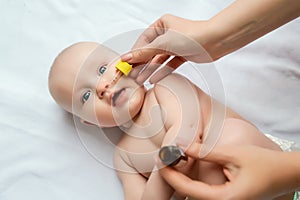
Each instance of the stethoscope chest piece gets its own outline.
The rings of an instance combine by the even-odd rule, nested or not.
[[[187,160],[187,157],[182,149],[176,146],[172,146],[172,145],[170,146],[165,146],[160,149],[159,153],[159,157],[161,160],[163,164],[170,166],[174,166],[179,163],[180,159]]]

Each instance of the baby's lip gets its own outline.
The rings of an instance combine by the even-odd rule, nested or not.
[[[122,92],[124,89],[125,91],[125,88],[121,88],[121,89],[114,91],[110,96],[110,102],[111,102],[113,106],[115,106],[115,102],[119,96]]]

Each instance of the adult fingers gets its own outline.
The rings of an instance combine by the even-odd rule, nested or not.
[[[153,75],[150,79],[150,83],[156,83],[171,73],[177,68],[185,62],[185,60],[183,58],[179,57],[175,57],[169,61],[163,68],[159,70],[155,73]]]
[[[146,63],[152,59],[155,55],[162,53],[164,53],[164,51],[160,49],[154,48],[146,48],[146,47],[144,48],[136,49],[130,52],[123,55],[121,55],[121,60],[125,62],[128,62],[132,64],[139,63]]]
[[[151,62],[144,67],[139,74],[136,80],[139,83],[143,83],[146,79],[150,77],[154,71],[162,65],[169,57],[169,55],[165,54],[161,54],[156,56],[151,60]]]
[[[193,158],[198,159],[204,160],[209,162],[213,162],[224,166],[225,165],[228,163],[233,163],[231,162],[235,161],[233,155],[235,150],[231,147],[229,146],[217,146],[217,145],[204,157],[201,156],[201,153],[205,147],[205,144],[202,144],[198,142],[193,142],[191,145],[186,148],[185,153],[189,156]],[[180,146],[182,146],[182,144],[180,144],[180,139],[179,142],[177,144]]]
[[[132,64],[137,63],[146,63],[150,61],[155,55],[165,53],[163,54],[168,54],[165,45],[169,43],[166,40],[168,39],[163,36],[166,31],[164,27],[164,21],[160,19],[158,20],[143,32],[134,45],[131,52],[125,54],[121,56],[121,60],[124,61],[128,62]]]
[[[136,79],[139,75],[140,72],[145,68],[147,64],[138,64],[140,65],[135,65],[132,69],[129,75],[132,79]]]
[[[181,65],[187,61],[185,59],[181,57],[175,56],[174,58],[167,63],[167,66],[172,68],[175,69],[177,68]]]
[[[156,72],[154,74],[150,79],[149,82],[153,84],[153,83],[157,83],[158,82],[165,77],[172,73],[174,70],[173,68],[167,67],[166,66],[160,69]]]
[[[200,181],[193,180],[181,173],[177,171],[170,167],[166,167],[159,170],[160,175],[179,193],[193,198],[210,200],[208,199],[216,199],[223,195],[224,198],[226,191],[226,185],[209,185],[204,183]]]
[[[163,20],[161,19],[163,18],[160,18],[157,20],[152,24],[144,31],[143,32],[138,38],[132,48],[133,49],[137,49],[145,46],[149,44],[159,36],[165,33],[165,25]]]
[[[121,55],[121,60],[127,62],[131,63],[129,64],[142,63],[146,63],[150,61],[155,56],[159,54],[168,54],[166,50],[163,49],[165,48],[161,48],[161,39],[155,39],[152,43],[145,46],[144,47],[135,49],[123,55]]]

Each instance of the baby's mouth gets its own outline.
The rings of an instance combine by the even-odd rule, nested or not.
[[[113,94],[112,98],[112,102],[113,106],[116,106],[118,98],[120,95],[120,93],[121,95],[124,90],[125,92],[125,88],[123,88],[119,90]]]

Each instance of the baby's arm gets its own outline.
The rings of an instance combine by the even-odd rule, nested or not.
[[[144,200],[151,200],[155,199],[164,200],[169,200],[174,192],[173,188],[167,183],[165,181],[160,175],[158,172],[156,167],[155,167],[152,172],[148,180],[144,191],[141,199]]]
[[[155,199],[164,200],[170,200],[175,191],[174,190],[161,176],[157,171],[157,167],[154,167],[154,168],[148,180],[144,191],[142,200],[151,200]],[[166,134],[165,140],[163,142],[161,146],[165,146],[170,144],[170,137],[177,133],[177,128],[170,128]],[[191,158],[184,166],[177,168],[178,167],[174,167],[179,171],[186,174],[190,172],[190,168],[191,169],[194,162]],[[180,194],[177,194],[177,197],[179,197]]]
[[[124,199],[127,200],[141,200],[146,184],[146,178],[144,177],[138,172],[136,170],[131,164],[130,161],[125,153],[120,150],[120,149],[116,148],[115,154],[114,157],[114,166],[118,176],[120,179],[122,183],[124,194]]]
[[[180,76],[176,75],[169,75],[154,87],[154,93],[163,113],[164,122],[165,128],[167,131],[161,144],[161,147],[172,144],[177,134],[188,135],[191,130],[193,134],[195,130],[199,133],[200,128],[197,130],[190,127],[198,127],[200,118],[200,111],[201,110],[197,111],[197,105],[198,101],[196,93],[193,86],[187,80]],[[147,183],[142,199],[145,200],[152,199],[169,200],[174,192],[174,189],[170,187],[155,169],[154,169]],[[177,169],[184,173],[189,173],[192,166],[194,162],[190,159],[187,164],[183,167]],[[192,108],[186,105],[191,103],[196,104]],[[191,109],[197,112],[195,116],[193,112],[187,112]],[[187,123],[189,127],[185,127]],[[189,115],[187,117],[186,111]],[[184,110],[184,108],[188,108]]]
[[[138,172],[134,167],[127,155],[121,150],[117,148],[115,154],[114,158],[114,162],[115,168],[123,186],[124,196],[124,200],[150,200],[154,199],[165,200],[169,200],[171,197],[174,191],[164,180],[160,175],[155,166],[148,179]]]

